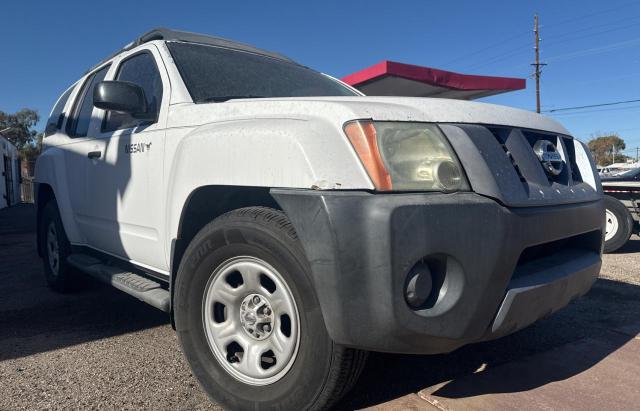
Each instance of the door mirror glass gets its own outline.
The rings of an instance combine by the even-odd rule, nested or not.
[[[102,81],[95,87],[93,95],[93,103],[95,107],[106,110],[127,113],[136,118],[148,118],[146,100],[143,88],[133,83],[124,81]]]

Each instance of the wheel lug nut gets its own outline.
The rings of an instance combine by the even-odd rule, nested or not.
[[[253,302],[254,304],[258,304],[260,302],[260,298],[258,296],[254,296],[253,298]]]
[[[266,332],[270,332],[271,330],[271,326],[269,324],[265,324],[263,327],[263,331]]]
[[[271,314],[271,310],[267,307],[263,310],[264,315],[268,315],[267,316]]]

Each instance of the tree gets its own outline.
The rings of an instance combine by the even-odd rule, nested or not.
[[[625,140],[615,133],[608,133],[601,135],[596,135],[588,142],[588,146],[593,156],[596,163],[601,166],[608,166],[614,162],[614,153],[615,155],[615,162],[621,162],[626,161],[627,157],[619,153],[626,148]]]
[[[36,135],[34,139],[35,143],[26,145],[20,150],[20,154],[23,160],[27,162],[35,162],[41,151],[42,144],[42,140],[44,135],[45,134],[41,132]]]
[[[37,132],[33,129],[39,120],[39,116],[37,111],[26,108],[12,114],[0,111],[0,130],[3,136],[7,138],[12,144],[14,144],[21,153],[34,147],[39,149],[39,142],[37,136]]]
[[[43,133],[38,133],[33,129],[39,120],[39,116],[36,110],[29,109],[25,108],[15,113],[11,114],[0,111],[0,130],[3,136],[7,138],[18,150],[22,159],[25,163],[29,172],[32,172],[36,159],[41,151]]]

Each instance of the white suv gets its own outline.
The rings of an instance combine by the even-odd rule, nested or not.
[[[408,353],[446,353],[468,343],[500,337],[528,325],[587,292],[599,273],[604,221],[602,190],[588,150],[555,121],[529,112],[491,105],[439,99],[367,97],[337,80],[296,63],[283,56],[224,39],[157,28],[93,68],[62,95],[53,109],[36,169],[39,250],[49,285],[60,292],[74,287],[76,273],[88,273],[160,309],[169,312],[192,371],[212,399],[232,409],[317,409],[329,407],[355,383],[369,351]]]

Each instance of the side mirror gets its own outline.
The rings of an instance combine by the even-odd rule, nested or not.
[[[134,83],[123,81],[102,81],[95,86],[93,94],[93,102],[94,106],[101,109],[127,113],[136,118],[148,118],[146,100],[144,91],[141,87]]]

